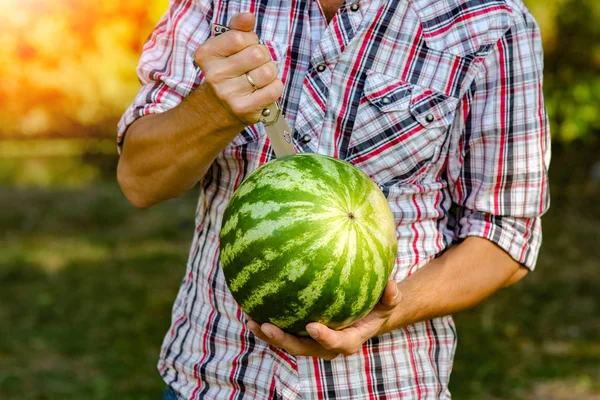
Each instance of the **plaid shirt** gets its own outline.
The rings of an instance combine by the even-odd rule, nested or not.
[[[452,243],[469,236],[481,236],[494,242],[519,262],[533,270],[541,241],[541,216],[548,206],[549,131],[542,93],[542,49],[537,24],[520,0],[360,0],[355,6],[348,0],[328,25],[317,1],[239,0],[235,1],[174,0],[146,43],[138,69],[142,89],[119,123],[119,140],[135,118],[173,108],[204,80],[193,60],[194,50],[211,35],[211,23],[227,24],[234,13],[245,11],[257,14],[256,31],[278,65],[285,88],[281,102],[286,116],[294,129],[294,141],[298,151],[325,154],[347,160],[369,174],[386,195],[395,217],[399,247],[393,278],[400,281],[446,249]],[[229,294],[220,268],[218,236],[224,209],[231,195],[247,174],[274,157],[262,125],[245,128],[220,154],[201,183],[194,238],[185,275],[173,308],[172,325],[164,340],[159,365],[161,376],[185,399],[373,399],[394,398],[427,399],[450,398],[448,387],[457,334],[450,316],[420,323],[368,340],[357,354],[328,361],[309,357],[294,357],[257,339],[245,327],[245,316]]]

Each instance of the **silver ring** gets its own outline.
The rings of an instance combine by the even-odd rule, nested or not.
[[[247,80],[252,87],[254,91],[258,89],[258,87],[248,73],[245,73],[245,76]]]

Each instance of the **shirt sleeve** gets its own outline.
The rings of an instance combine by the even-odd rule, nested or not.
[[[476,78],[462,100],[459,117],[453,125],[451,133],[455,139],[451,143],[447,169],[451,195],[456,207],[455,239],[463,239],[469,236],[486,237],[503,249],[515,260],[530,269],[534,269],[541,242],[541,215],[549,208],[549,192],[547,172],[550,160],[550,137],[548,121],[542,92],[543,56],[539,30],[532,16],[525,12],[496,44],[482,61]]]
[[[141,85],[141,89],[118,123],[117,140],[120,149],[127,129],[136,119],[149,114],[164,112],[176,106],[200,84],[203,78],[201,72],[194,62],[194,54],[199,45],[210,37],[211,30],[209,21],[205,16],[210,14],[205,1],[195,0],[193,1],[170,1],[170,6],[151,34],[143,47],[142,54],[137,67],[137,74]]]

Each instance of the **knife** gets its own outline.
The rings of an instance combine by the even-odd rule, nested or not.
[[[294,145],[292,141],[292,130],[283,113],[279,102],[277,101],[262,110],[259,122],[263,123],[266,133],[276,157],[280,158],[285,156],[292,155],[296,153]],[[217,24],[213,24],[212,29],[213,36],[217,36],[231,30],[228,27]]]

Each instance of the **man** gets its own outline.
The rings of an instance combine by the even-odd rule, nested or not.
[[[393,398],[426,399],[450,398],[448,385],[457,336],[450,314],[472,307],[496,291],[521,279],[535,264],[541,241],[541,216],[548,207],[549,132],[542,94],[542,51],[537,24],[520,0],[291,1],[245,0],[233,1],[175,0],[146,43],[138,69],[143,88],[119,124],[120,159],[117,176],[127,199],[140,208],[179,196],[200,181],[195,233],[186,273],[173,308],[172,325],[165,338],[158,368],[167,385],[166,398],[193,399],[372,399]],[[296,150],[325,154],[349,161],[367,173],[381,187],[394,213],[399,244],[395,269],[378,306],[366,318],[338,333],[315,322],[306,326],[311,338],[296,338],[267,323],[260,327],[244,315],[229,293],[220,270],[218,237],[223,211],[232,193],[248,173],[274,157],[262,125],[256,124],[261,110],[280,97],[285,115],[293,127]],[[228,25],[233,31],[211,38],[211,25]]]

